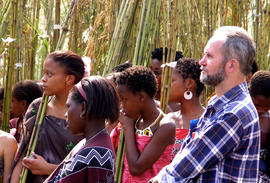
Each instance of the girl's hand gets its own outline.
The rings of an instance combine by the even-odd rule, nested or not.
[[[32,173],[36,175],[50,175],[54,170],[57,166],[58,165],[51,164],[46,161],[42,156],[38,155],[37,154],[33,152],[32,154],[34,158],[25,157],[22,162],[22,165],[28,169],[31,170]]]
[[[120,112],[119,120],[123,129],[129,129],[134,127],[134,120],[125,114],[127,113],[123,112],[125,111],[121,109]]]
[[[125,129],[129,129],[133,127],[134,127],[134,120],[128,116],[127,115],[125,111],[124,107],[121,103],[120,108],[119,122],[120,122],[122,127]]]

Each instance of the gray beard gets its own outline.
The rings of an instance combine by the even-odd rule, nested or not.
[[[200,77],[200,81],[205,84],[209,86],[213,86],[214,87],[221,83],[223,80],[224,82],[225,76],[226,78],[225,70],[224,68],[220,68],[215,74],[211,75],[207,75],[203,76],[201,73]]]

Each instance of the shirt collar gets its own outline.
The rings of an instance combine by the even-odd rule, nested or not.
[[[210,99],[208,103],[208,107],[213,108],[217,111],[223,108],[228,102],[232,100],[236,97],[243,93],[248,93],[248,89],[247,84],[248,83],[244,82],[238,85],[237,85],[228,91],[219,98],[215,95]]]

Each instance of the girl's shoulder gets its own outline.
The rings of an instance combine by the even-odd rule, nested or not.
[[[14,136],[6,132],[2,131],[0,133],[0,149],[5,148],[5,149],[9,148],[13,148],[13,146],[16,146],[17,148],[17,142]]]
[[[77,162],[82,163],[83,161],[85,165],[89,168],[93,167],[98,168],[109,170],[113,171],[114,167],[114,155],[113,151],[109,148],[101,146],[88,146],[86,147],[81,149],[75,156],[73,160],[73,161],[76,165]]]
[[[14,139],[14,136],[13,136],[9,133],[5,132],[1,130],[0,133],[0,138],[1,146],[3,142],[13,142],[11,141],[15,140],[16,143],[15,137]]]
[[[164,114],[164,116],[161,120],[160,123],[160,127],[165,126],[170,126],[175,129],[175,120],[176,118],[174,114],[168,113],[170,114]]]
[[[156,135],[160,136],[165,139],[171,139],[172,144],[174,141],[175,136],[175,132],[176,126],[174,121],[172,120],[171,120],[170,116],[164,115],[164,116],[161,120],[159,124],[159,126],[155,133]]]

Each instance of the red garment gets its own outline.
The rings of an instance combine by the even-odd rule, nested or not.
[[[158,174],[158,173],[162,168],[170,163],[172,153],[173,145],[169,145],[165,150],[158,160],[153,164],[151,169],[147,169],[144,173],[139,176],[134,176],[130,173],[126,156],[124,158],[124,166],[122,178],[122,182],[125,183],[138,183],[145,182],[149,180]],[[140,153],[142,153],[143,149],[144,149],[151,139],[151,137],[143,136],[136,134],[135,134],[137,146]],[[114,148],[116,148],[115,150],[117,149],[120,131],[120,125],[119,125],[112,131],[111,135],[111,139],[113,143]]]
[[[14,118],[9,121],[10,130],[10,134],[12,134],[15,138],[18,144],[20,140],[20,133],[18,133],[17,127],[19,120],[19,118]]]
[[[181,148],[182,144],[183,144],[184,140],[189,133],[190,129],[176,129],[175,139],[176,137],[175,143],[173,149],[172,155],[172,159],[174,158],[177,153],[178,153]],[[193,139],[195,134],[193,133],[192,133],[192,137]]]

